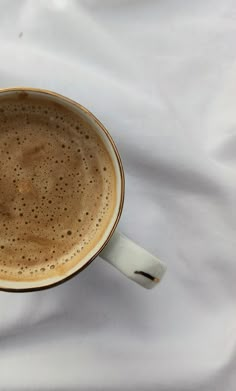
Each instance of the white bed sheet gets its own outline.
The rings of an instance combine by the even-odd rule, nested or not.
[[[113,0],[74,1],[70,0],[0,0],[0,87],[23,85],[51,89],[77,100],[92,111],[107,127],[116,141],[124,162],[126,174],[126,202],[119,229],[168,263],[168,272],[160,286],[149,292],[131,282],[98,258],[84,272],[63,285],[43,292],[22,294],[0,293],[0,390],[69,390],[198,391],[235,391],[236,339],[236,266],[235,257],[236,207],[236,3],[231,0]]]

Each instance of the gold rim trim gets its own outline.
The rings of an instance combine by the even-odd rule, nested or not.
[[[99,254],[105,247],[111,238],[117,226],[121,216],[123,208],[124,203],[125,189],[125,179],[123,166],[119,152],[113,139],[109,132],[106,128],[89,110],[79,103],[58,93],[49,90],[37,88],[29,87],[10,87],[8,88],[0,88],[0,94],[7,92],[20,92],[25,93],[29,92],[38,93],[55,97],[69,104],[78,108],[91,118],[92,118],[105,134],[109,141],[115,154],[118,164],[119,168],[121,183],[121,189],[119,209],[117,214],[116,219],[110,231],[106,240],[92,257],[80,268],[68,276],[62,278],[56,282],[47,284],[48,285],[26,288],[10,288],[0,287],[0,291],[15,292],[30,292],[34,291],[45,290],[59,285],[67,281],[84,270]]]

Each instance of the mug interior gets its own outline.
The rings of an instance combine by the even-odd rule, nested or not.
[[[116,189],[116,199],[114,211],[108,224],[100,239],[90,251],[71,268],[66,271],[63,275],[59,274],[52,277],[33,281],[23,281],[4,280],[0,279],[0,290],[17,291],[28,291],[42,289],[58,284],[68,279],[86,267],[99,253],[105,246],[114,232],[120,218],[122,211],[124,199],[124,173],[120,157],[118,151],[114,142],[108,131],[94,115],[81,105],[59,94],[50,91],[23,87],[18,88],[0,89],[0,97],[10,97],[15,94],[18,94],[29,99],[31,97],[39,97],[62,105],[89,123],[102,140],[112,160],[115,173]]]

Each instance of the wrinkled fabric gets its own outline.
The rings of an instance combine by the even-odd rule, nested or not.
[[[61,390],[206,391],[234,391],[236,382],[235,368],[236,362],[236,267],[235,256],[236,204],[236,3],[231,0],[156,0],[90,0],[86,1],[48,0],[34,1],[0,0],[0,87],[29,86],[54,90],[79,102],[92,111],[110,131],[116,142],[123,160],[126,176],[126,197],[124,210],[119,227],[121,231],[167,263],[168,271],[160,285],[152,291],[147,291],[127,279],[116,270],[98,258],[78,276],[55,288],[40,292],[16,294],[0,292],[0,390]]]

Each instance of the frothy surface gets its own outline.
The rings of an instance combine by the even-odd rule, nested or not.
[[[63,274],[74,266],[92,249],[106,229],[115,207],[115,176],[113,164],[101,139],[89,124],[65,107],[47,100],[24,96],[13,98],[1,98],[0,103],[0,279],[29,281],[33,281]]]

